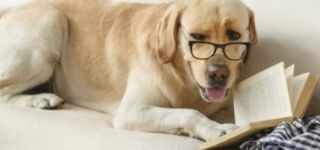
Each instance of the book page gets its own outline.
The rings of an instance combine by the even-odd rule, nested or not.
[[[293,104],[294,116],[299,117],[303,117],[304,114],[309,104],[319,78],[318,76],[309,73],[305,73],[294,77],[293,84],[293,98],[292,96]]]
[[[284,68],[284,63],[279,63],[239,83],[234,93],[234,102],[235,120],[236,124],[240,126],[244,126],[250,123],[287,117],[291,117],[292,115],[291,103],[289,97],[286,78]]]
[[[297,103],[301,94],[305,84],[309,75],[308,73],[304,73],[306,74],[302,74],[294,77],[293,84],[293,93],[292,97],[293,105],[293,110],[295,110],[297,105]]]
[[[294,65],[291,65],[285,69],[285,73],[287,81],[288,92],[289,94],[289,98],[291,101],[291,105],[292,107],[293,105],[292,97],[293,91],[293,86],[294,70]],[[293,107],[292,108],[292,110],[294,110]]]

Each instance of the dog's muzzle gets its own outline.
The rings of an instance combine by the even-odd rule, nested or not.
[[[229,89],[228,89],[225,87],[227,83],[229,75],[229,70],[227,66],[225,65],[221,65],[209,64],[207,67],[206,72],[206,76],[208,83],[209,86],[208,87],[204,87],[200,85],[199,85],[202,98],[207,101],[210,102],[223,102],[226,98],[228,95]]]

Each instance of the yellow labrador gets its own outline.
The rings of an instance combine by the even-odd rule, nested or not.
[[[182,132],[206,140],[210,140],[232,131],[238,127],[232,124],[221,124],[207,118],[225,106],[237,79],[240,65],[247,60],[250,48],[256,43],[256,35],[253,14],[240,0],[182,0],[160,4],[144,4],[120,3],[101,0],[42,0],[33,2],[11,10],[2,16],[0,23],[0,101],[19,105],[49,109],[60,107],[64,100],[74,104],[114,115],[114,128],[155,132],[173,133]],[[47,81],[51,80],[55,94],[43,93],[32,95],[22,94],[27,90]]]

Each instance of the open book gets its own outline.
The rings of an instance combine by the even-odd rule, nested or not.
[[[302,118],[307,108],[319,78],[318,76],[310,73],[305,73],[294,77],[294,67],[293,65],[285,69],[284,67],[284,63],[282,62],[271,67],[239,83],[234,92],[234,104],[235,122],[240,128],[229,134],[218,138],[212,141],[200,145],[200,149],[220,148],[233,145],[244,140],[249,136],[264,129],[277,126],[280,122],[284,121],[291,122],[296,117]]]

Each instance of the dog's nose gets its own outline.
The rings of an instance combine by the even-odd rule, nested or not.
[[[206,75],[210,85],[216,85],[223,86],[225,85],[227,80],[229,76],[229,70],[227,66],[225,65],[221,65],[209,64],[206,69]]]

